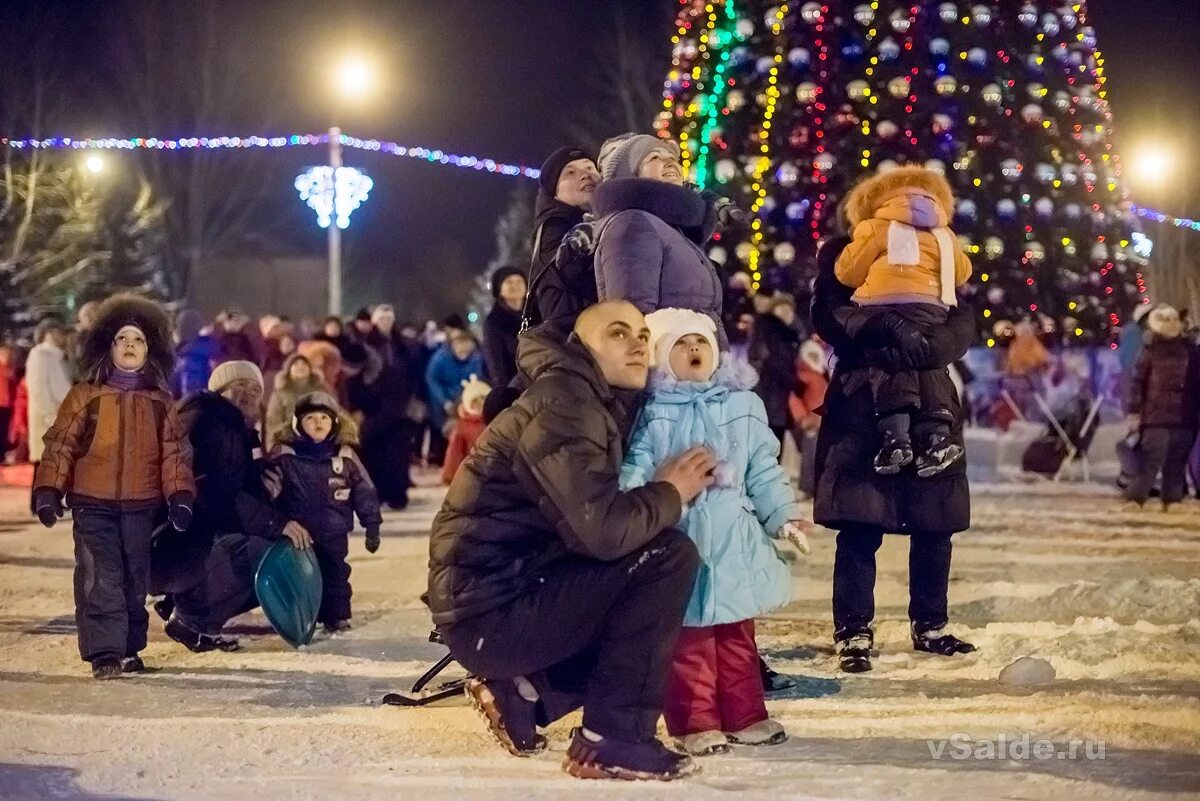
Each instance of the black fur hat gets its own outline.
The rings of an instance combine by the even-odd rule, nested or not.
[[[80,360],[84,378],[94,382],[103,381],[112,367],[111,348],[118,332],[126,325],[134,325],[142,331],[148,347],[146,364],[143,371],[153,384],[166,389],[174,366],[170,321],[163,307],[154,301],[129,293],[121,293],[108,298],[97,308],[94,324],[84,333]]]

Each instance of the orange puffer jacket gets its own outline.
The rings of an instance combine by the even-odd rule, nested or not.
[[[195,490],[189,441],[176,414],[170,394],[157,388],[122,391],[103,384],[79,383],[71,389],[60,408],[53,426],[45,433],[45,452],[35,477],[34,488],[52,487],[67,496],[70,507],[93,504],[126,508],[150,508],[182,491],[194,497]]]

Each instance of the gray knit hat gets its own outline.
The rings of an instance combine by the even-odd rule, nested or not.
[[[208,386],[209,391],[219,393],[235,381],[244,379],[257,383],[260,388],[264,387],[263,377],[260,369],[254,362],[235,360],[219,364],[213,371],[209,379]]]
[[[675,156],[679,157],[679,147],[675,142],[653,136],[629,132],[606,140],[601,146],[598,159],[598,164],[603,180],[637,177],[638,171],[642,163],[653,150],[663,147],[674,152]]]

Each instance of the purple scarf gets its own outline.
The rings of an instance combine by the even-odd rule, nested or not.
[[[114,366],[106,373],[105,384],[120,391],[132,391],[149,387],[149,382],[142,371],[127,371]]]

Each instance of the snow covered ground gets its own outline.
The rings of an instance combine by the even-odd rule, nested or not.
[[[665,785],[578,782],[558,771],[569,721],[551,729],[552,752],[524,761],[500,753],[471,710],[460,703],[418,710],[379,706],[382,694],[406,685],[443,651],[425,641],[430,622],[417,597],[425,584],[426,530],[440,500],[440,489],[419,489],[411,510],[387,516],[382,550],[371,556],[353,541],[355,630],[295,652],[274,636],[258,613],[235,622],[246,650],[235,654],[192,654],[165,639],[153,617],[147,676],[95,683],[77,656],[72,613],[69,521],[50,532],[27,523],[24,493],[0,489],[0,799],[502,799],[726,798],[911,799],[1142,799],[1200,795],[1200,504],[1179,515],[1119,513],[1108,488],[1011,484],[977,487],[974,530],[957,538],[951,597],[954,632],[980,645],[979,653],[950,659],[912,653],[906,636],[906,540],[889,537],[880,553],[877,670],[857,677],[839,674],[831,651],[829,603],[833,536],[817,535],[811,559],[796,566],[797,602],[760,623],[760,644],[778,668],[803,678],[794,697],[768,704],[792,735],[787,744],[711,758],[694,779]],[[1001,736],[1049,740],[1065,751],[1070,740],[1103,740],[1103,759],[1029,758],[958,759],[967,752],[984,757]],[[1051,661],[1058,679],[1038,690],[1006,688],[996,681],[1002,668],[1023,654]]]

